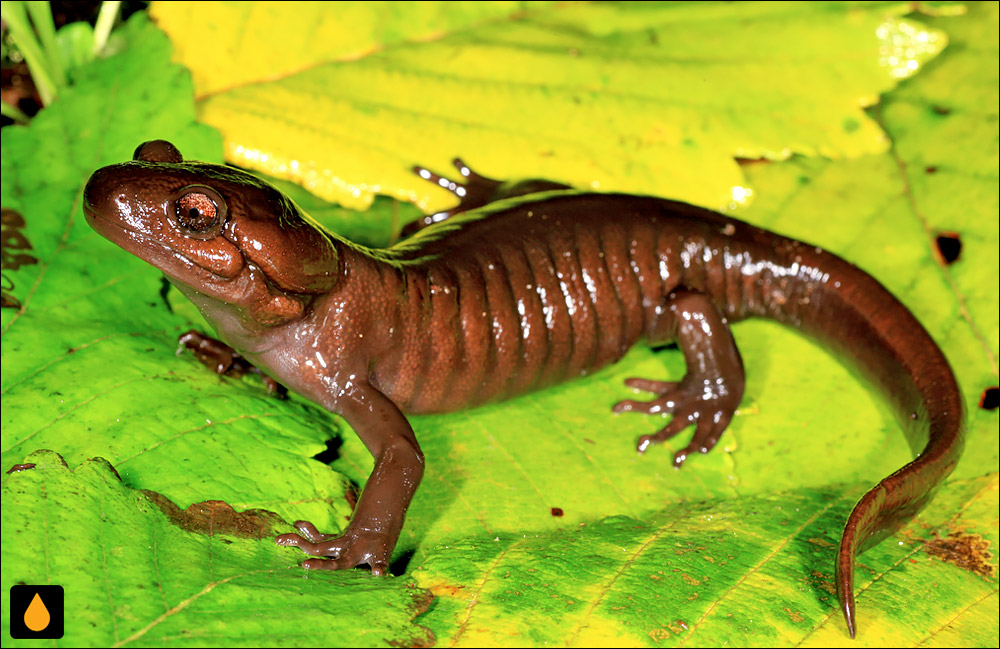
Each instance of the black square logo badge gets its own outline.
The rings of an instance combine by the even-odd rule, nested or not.
[[[64,633],[64,590],[62,586],[54,585],[13,585],[10,591],[10,637],[17,639],[55,639],[62,638]]]

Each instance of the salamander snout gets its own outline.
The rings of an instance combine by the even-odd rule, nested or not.
[[[155,165],[143,161],[125,163],[104,167],[94,172],[86,185],[83,198],[84,210],[88,223],[102,235],[118,243],[116,235],[117,229],[108,230],[108,226],[151,234],[165,225],[165,205],[175,187],[182,182],[173,178]]]
[[[86,185],[83,196],[84,212],[89,223],[94,226],[94,218],[100,216],[107,216],[113,213],[113,207],[116,202],[113,198],[116,194],[120,194],[121,183],[115,166],[101,168],[93,173]]]

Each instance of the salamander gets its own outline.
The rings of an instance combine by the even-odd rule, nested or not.
[[[943,353],[913,315],[869,274],[829,252],[696,206],[653,197],[577,192],[548,180],[506,185],[478,176],[459,163],[464,185],[419,168],[421,175],[466,197],[456,210],[427,219],[438,222],[385,249],[363,248],[324,230],[288,198],[258,178],[237,169],[185,160],[173,144],[156,140],[138,146],[131,161],[102,168],[91,176],[83,194],[86,219],[97,232],[153,265],[197,307],[227,346],[277,381],[347,420],[376,461],[347,528],[338,536],[324,535],[306,520],[294,523],[299,533],[277,536],[277,544],[297,547],[311,557],[302,564],[311,569],[344,569],[367,563],[375,575],[384,574],[424,470],[424,456],[405,414],[453,411],[511,397],[585,375],[620,359],[633,344],[677,342],[686,362],[686,375],[678,381],[628,379],[628,386],[654,394],[650,400],[621,400],[614,411],[673,415],[663,429],[638,441],[639,451],[694,427],[692,440],[673,457],[678,468],[691,453],[711,451],[729,424],[744,392],[744,367],[728,324],[752,317],[765,317],[799,329],[839,353],[865,375],[893,405],[916,458],[866,492],[848,517],[836,557],[837,594],[852,638],[856,631],[853,586],[854,558],[912,518],[956,465],[963,446],[964,408],[957,381]]]

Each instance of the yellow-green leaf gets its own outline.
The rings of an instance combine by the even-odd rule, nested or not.
[[[191,70],[197,95],[215,94],[242,85],[291,75],[322,62],[354,60],[399,43],[437,39],[443,34],[464,30],[486,22],[517,16],[530,6],[551,4],[547,2],[461,2],[434,0],[419,3],[419,10],[409,3],[391,2],[286,3],[279,1],[247,2],[156,2],[151,9],[152,18],[173,38],[176,59]]]
[[[199,53],[186,58],[201,88],[200,118],[224,133],[229,161],[299,182],[323,198],[362,208],[379,192],[437,209],[452,198],[415,178],[409,169],[417,163],[444,174],[458,155],[481,173],[498,177],[544,177],[581,187],[669,196],[716,208],[746,202],[749,192],[733,157],[783,159],[794,153],[846,157],[885,151],[889,141],[862,109],[917,69],[947,43],[944,33],[896,16],[908,5],[796,4],[775,2],[746,7],[709,4],[573,5],[534,9],[490,22],[442,22],[432,38],[419,28],[405,35],[373,35],[369,13],[314,7],[302,15],[267,4],[240,6],[245,19],[207,13],[193,21],[186,16],[193,9],[169,3],[157,4],[155,14],[181,50]],[[280,71],[255,63],[265,47],[240,60],[239,88],[213,80],[230,70],[214,55],[202,55],[206,30],[227,31],[239,54],[259,13],[267,13],[269,38],[291,43],[337,41],[336,34],[356,31],[365,47],[316,46],[307,61],[296,58],[302,46],[292,47],[293,65]],[[393,5],[389,22],[407,19],[420,27],[436,16],[437,6]],[[329,37],[312,26],[331,25]],[[387,11],[379,4],[369,12]]]

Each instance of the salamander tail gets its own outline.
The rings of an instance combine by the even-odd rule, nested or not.
[[[773,274],[756,287],[756,313],[797,327],[819,340],[857,368],[892,404],[916,459],[883,479],[860,499],[847,520],[836,561],[836,579],[840,604],[852,638],[857,630],[853,584],[855,557],[898,530],[918,513],[954,468],[964,447],[965,420],[964,405],[957,381],[943,352],[909,310],[875,279],[837,256],[787,239],[774,247],[780,260],[771,259],[789,272]]]

